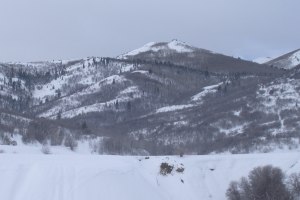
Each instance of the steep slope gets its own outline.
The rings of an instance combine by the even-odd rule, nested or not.
[[[291,69],[299,65],[300,63],[300,49],[296,50],[281,56],[265,63],[265,64],[272,65],[279,68],[287,69]]]

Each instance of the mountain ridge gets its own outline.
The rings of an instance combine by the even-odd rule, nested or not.
[[[298,117],[298,84],[295,72],[259,64],[197,48],[185,46],[185,43],[174,40],[166,43],[151,43],[143,47],[131,53],[130,57],[115,58],[93,57],[71,61],[40,62],[39,65],[19,63],[0,64],[0,108],[6,112],[17,113],[9,117],[0,117],[0,124],[3,134],[21,134],[25,142],[37,141],[41,143],[47,141],[54,145],[62,145],[65,138],[98,137],[105,138],[103,145],[106,152],[117,154],[123,153],[132,154],[146,151],[151,154],[173,154],[181,150],[190,153],[205,154],[215,152],[231,152],[270,151],[279,145],[288,146],[296,145],[294,141],[297,136],[298,124],[294,122]],[[29,121],[23,121],[18,114],[28,116]],[[285,114],[292,108],[296,108],[291,116]],[[264,138],[268,138],[267,144]]]

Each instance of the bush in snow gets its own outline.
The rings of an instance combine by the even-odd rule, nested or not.
[[[229,186],[229,188],[228,188],[226,193],[227,199],[232,200],[242,200],[241,193],[241,191],[239,183],[235,181],[232,181]]]
[[[176,170],[176,172],[181,173],[183,173],[185,169],[184,168],[182,165],[180,168],[179,166]]]
[[[243,177],[239,182],[231,182],[229,187],[226,193],[227,199],[232,200],[288,200],[293,199],[289,190],[284,181],[285,180],[285,176],[281,169],[269,165],[262,167],[258,167],[252,170],[249,174],[247,178]]]
[[[67,148],[68,147],[73,151],[75,151],[76,147],[77,149],[78,143],[74,137],[73,135],[69,134],[68,134],[65,139],[64,144]]]
[[[51,151],[49,146],[45,144],[45,145],[42,146],[41,152],[44,154],[51,154]]]
[[[160,168],[160,174],[165,176],[171,173],[174,167],[173,165],[169,165],[168,163],[164,162],[165,163],[161,163]]]

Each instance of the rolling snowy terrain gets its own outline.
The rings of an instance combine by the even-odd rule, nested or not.
[[[293,153],[254,154],[242,155],[219,155],[197,156],[185,156],[182,158],[175,156],[145,157],[113,156],[108,156],[64,154],[56,155],[22,154],[0,154],[0,177],[1,199],[10,200],[83,200],[87,199],[91,200],[98,199],[117,200],[121,199],[126,200],[154,199],[159,200],[183,200],[187,199],[192,200],[224,200],[226,191],[231,181],[236,180],[247,175],[249,171],[258,166],[271,165],[279,167],[288,174],[295,172],[299,172],[300,166],[300,159],[299,152]],[[166,162],[174,167],[172,173],[164,176],[159,173],[161,162]],[[184,167],[184,172],[179,172],[175,171],[180,167]]]
[[[249,173],[254,167],[269,165],[280,167],[287,175],[300,172],[300,149],[294,150],[276,148],[276,152],[261,154],[257,153],[247,154],[232,154],[206,155],[162,156],[132,156],[98,155],[93,150],[88,140],[81,140],[75,151],[58,146],[48,146],[49,152],[42,151],[44,146],[38,143],[29,145],[23,144],[20,137],[13,138],[18,142],[18,146],[6,145],[0,145],[0,190],[1,198],[7,200],[87,200],[101,199],[116,200],[122,199],[127,200],[153,199],[162,200],[195,200],[199,199],[208,200],[224,200],[226,191],[231,181],[238,180]],[[164,175],[160,174],[160,166],[163,162],[174,167],[170,174]]]

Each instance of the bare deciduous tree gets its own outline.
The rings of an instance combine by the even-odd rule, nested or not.
[[[268,165],[263,167],[258,167],[252,170],[249,174],[247,178],[242,178],[240,182],[232,182],[229,187],[227,191],[226,195],[229,200],[288,200],[293,199],[289,190],[284,181],[285,180],[285,176],[281,169],[273,166]]]

